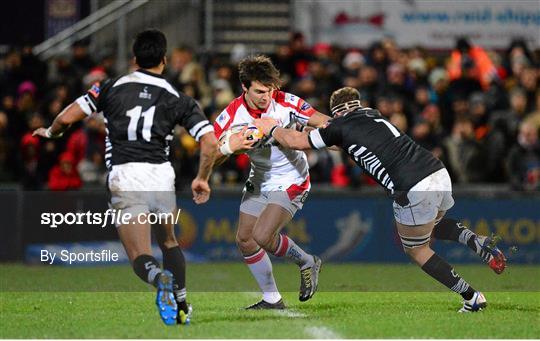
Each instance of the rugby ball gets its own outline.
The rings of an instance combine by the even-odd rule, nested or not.
[[[254,147],[258,147],[261,143],[264,135],[255,125],[249,124],[239,124],[229,128],[229,129],[223,132],[219,138],[219,142],[220,146],[231,137],[231,135],[235,134],[243,130],[247,125],[247,129],[245,133],[247,136],[248,140],[254,140]],[[239,151],[234,154],[240,154],[244,151]]]

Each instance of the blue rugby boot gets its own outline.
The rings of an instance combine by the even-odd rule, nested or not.
[[[165,270],[158,275],[157,288],[156,304],[161,318],[166,325],[173,325],[177,323],[178,307],[174,296],[173,289],[173,277],[172,273],[167,270]]]

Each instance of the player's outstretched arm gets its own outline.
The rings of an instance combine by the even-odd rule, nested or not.
[[[316,128],[322,128],[326,126],[331,117],[328,116],[319,112],[315,112],[310,118],[308,122],[308,126],[299,131],[310,133],[310,131],[315,129]],[[339,147],[335,146],[329,146],[327,149],[335,151],[340,151],[341,149]]]
[[[263,118],[254,120],[254,124],[267,136],[271,135],[285,148],[301,150],[312,149],[312,146],[310,145],[307,132],[300,132],[293,130],[289,129],[281,128],[274,119],[268,118]]]
[[[313,149],[309,142],[308,136],[308,132],[300,132],[289,129],[286,129],[276,126],[270,134],[283,146],[290,149],[302,150]]]
[[[50,127],[46,128],[41,127],[37,129],[33,132],[33,136],[39,136],[47,138],[57,138],[62,136],[64,132],[68,129],[70,125],[79,121],[87,117],[86,113],[82,110],[78,103],[73,102],[64,109],[54,120]]]
[[[210,189],[208,182],[217,154],[217,141],[213,131],[203,135],[200,139],[200,146],[201,150],[200,154],[199,169],[197,176],[192,183],[193,198],[196,204],[201,204],[207,202],[210,196]]]
[[[229,155],[225,155],[218,151],[218,155],[217,156],[213,167],[214,169],[219,166],[221,165],[228,159]]]
[[[325,126],[330,118],[330,117],[324,114],[317,111],[308,119],[307,125],[310,127],[317,128],[321,128]]]

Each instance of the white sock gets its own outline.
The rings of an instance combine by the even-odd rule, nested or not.
[[[157,287],[157,282],[156,280],[158,277],[162,272],[163,271],[159,268],[153,267],[148,273],[148,283],[152,284]]]
[[[461,232],[459,236],[459,243],[468,246],[469,241],[472,237],[476,237],[476,234],[467,228],[464,228]]]
[[[287,235],[279,234],[279,241],[278,246],[274,254],[275,256],[280,257],[285,256],[290,259],[302,268],[308,267],[314,265],[314,260],[313,256],[307,253],[301,248],[291,239]]]
[[[277,288],[272,270],[272,264],[269,257],[262,247],[259,251],[249,256],[244,256],[244,260],[258,284],[263,294],[263,300],[269,303],[276,303],[282,298]]]

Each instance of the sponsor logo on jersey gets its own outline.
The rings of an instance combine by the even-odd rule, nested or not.
[[[229,113],[228,115],[227,111],[224,111],[217,117],[216,122],[216,123],[223,129],[229,120],[230,118]]]
[[[95,83],[94,83],[88,92],[94,96],[92,97],[96,97],[95,98],[99,97],[100,91],[100,84],[101,83],[97,82]]]
[[[293,105],[297,105],[299,98],[297,96],[290,94],[287,93],[285,96],[285,101],[291,103]]]
[[[301,106],[300,110],[301,109],[303,111],[305,111],[309,109],[310,108],[311,108],[310,104],[306,102],[304,102]]]
[[[300,199],[301,204],[302,203],[306,203],[304,202],[306,201],[309,194],[309,191],[305,191]]]
[[[146,85],[143,89],[143,91],[139,93],[139,98],[146,99],[151,99],[151,95],[152,94],[148,93],[148,88]]]

